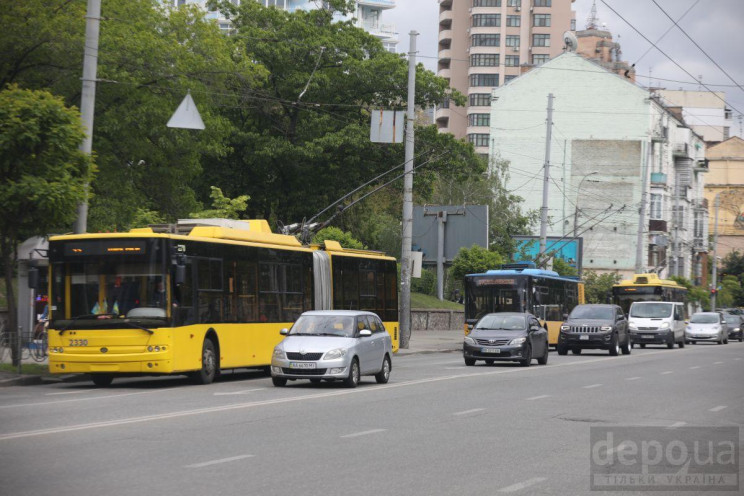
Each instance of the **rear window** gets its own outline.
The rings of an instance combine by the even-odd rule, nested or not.
[[[630,313],[630,317],[643,318],[666,318],[671,316],[672,314],[673,305],[668,303],[647,303],[639,304],[635,303],[631,306]]]

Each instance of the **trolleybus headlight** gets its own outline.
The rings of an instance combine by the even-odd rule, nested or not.
[[[153,346],[148,346],[147,350],[148,352],[152,352],[153,350]]]
[[[464,339],[464,343],[470,345],[476,345],[476,344],[475,340],[471,337],[470,336],[466,336]]]
[[[273,352],[273,356],[279,358],[285,358],[285,354],[283,350],[280,348],[275,348]]]
[[[332,360],[337,359],[343,357],[346,353],[346,349],[341,348],[337,348],[329,351],[324,354],[323,359],[328,360]]]
[[[159,352],[160,350],[160,346],[155,346],[154,349],[155,352]]]
[[[509,345],[514,346],[522,345],[526,340],[526,338],[524,337],[519,337],[521,338],[516,338],[510,341],[509,344]]]

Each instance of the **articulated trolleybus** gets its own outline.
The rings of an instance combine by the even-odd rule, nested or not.
[[[613,286],[612,290],[614,303],[620,306],[627,316],[631,304],[635,301],[652,301],[687,302],[687,288],[672,280],[660,279],[656,273],[648,273],[646,274],[635,274],[632,279],[624,280]]]
[[[557,345],[560,328],[565,316],[578,304],[584,303],[584,285],[577,278],[560,276],[554,271],[537,269],[532,261],[501,265],[501,270],[490,270],[484,273],[466,275],[464,283],[465,289],[465,332],[468,333],[470,328],[485,314],[495,312],[530,312],[542,322],[546,323],[550,345]]]
[[[222,219],[181,220],[178,224],[135,229],[127,233],[87,234],[54,236],[49,241],[50,277],[49,369],[51,373],[90,373],[95,385],[106,386],[118,375],[186,374],[202,384],[211,383],[222,369],[269,367],[274,346],[281,340],[280,329],[290,326],[303,311],[315,309],[357,309],[377,312],[393,340],[393,351],[398,349],[398,304],[396,259],[373,251],[345,249],[333,240],[320,245],[302,245],[295,237],[272,233],[265,220],[233,221]]]

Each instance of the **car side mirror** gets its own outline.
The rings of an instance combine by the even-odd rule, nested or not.
[[[726,324],[727,322],[725,320],[721,320],[721,324]]]
[[[280,331],[280,335],[284,335],[285,336],[289,334],[289,330],[286,328],[282,328]]]
[[[364,329],[359,331],[359,337],[367,337],[372,335],[372,334],[371,330],[367,329]]]
[[[564,313],[563,316],[562,315],[564,321],[568,319],[568,313]]]

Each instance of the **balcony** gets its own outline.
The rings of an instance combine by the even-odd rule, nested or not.
[[[439,17],[439,21],[440,25],[445,25],[450,26],[452,22],[453,18],[453,14],[452,10],[443,10],[442,12],[441,10]]]
[[[689,157],[689,147],[687,143],[675,143],[672,149],[672,153],[674,157],[682,157],[686,158]]]
[[[451,79],[451,69],[448,67],[440,69],[437,72],[437,76],[447,79]]]
[[[447,7],[451,8],[453,0],[439,0],[439,3],[441,7],[443,7],[447,8]]]
[[[439,51],[438,56],[440,62],[449,61],[451,60],[452,54],[452,50],[450,49],[443,49]]]
[[[358,0],[357,3],[362,6],[366,6],[373,7],[381,9],[390,9],[396,6],[395,0]]]
[[[649,232],[668,232],[667,226],[667,222],[663,220],[651,219],[649,222]]]
[[[453,34],[451,29],[445,29],[440,31],[438,36],[438,40],[440,44],[447,43],[451,43],[452,38]]]

